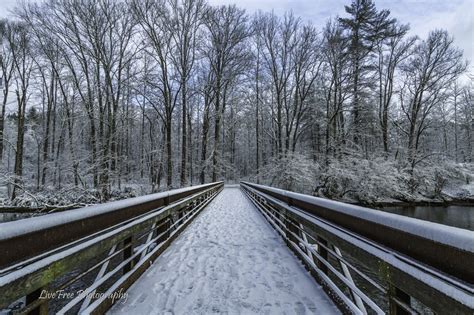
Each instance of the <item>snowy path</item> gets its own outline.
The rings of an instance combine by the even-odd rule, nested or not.
[[[240,190],[236,188],[225,188],[157,260],[149,270],[129,289],[126,303],[119,302],[109,312],[113,314],[203,314],[215,313],[236,314],[325,314],[338,313],[336,308],[320,287],[311,277],[297,259],[288,249],[283,241],[258,212]]]

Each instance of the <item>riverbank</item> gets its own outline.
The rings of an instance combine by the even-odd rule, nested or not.
[[[379,208],[402,207],[441,207],[454,206],[473,207],[474,210],[474,199],[453,199],[449,200],[433,200],[403,201],[399,200],[387,201],[374,202],[372,203],[368,202],[364,203],[348,202],[349,203],[365,207],[372,208]]]
[[[422,205],[433,204],[469,204],[474,202],[474,163],[457,163],[447,160],[433,160],[418,164],[413,172],[404,161],[381,157],[370,159],[364,159],[353,157],[345,157],[341,159],[331,159],[328,163],[318,162],[300,154],[293,154],[271,162],[261,169],[259,180],[262,184],[311,195],[349,203],[370,206],[414,204]],[[249,181],[256,181],[256,177],[250,177]]]

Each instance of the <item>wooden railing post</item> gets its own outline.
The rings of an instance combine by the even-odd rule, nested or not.
[[[131,237],[127,237],[123,242],[124,249],[123,254],[123,260],[125,260],[131,257],[133,253],[133,238]],[[131,261],[125,265],[122,270],[123,274],[125,274],[130,271],[133,267],[133,261]],[[125,247],[129,245],[129,247],[125,248]]]
[[[300,232],[299,231],[295,225],[297,224],[296,222],[289,217],[287,217],[286,220],[286,227],[288,232],[287,235],[287,239],[288,245],[291,249],[293,248],[290,243],[291,242],[298,244],[299,242],[297,238],[292,233],[298,234]]]
[[[390,286],[389,293],[389,300],[390,314],[395,315],[408,315],[411,313],[410,312],[397,303],[394,299],[396,299],[400,302],[405,304],[408,308],[409,306],[410,308],[411,300],[410,296],[398,288],[394,286]]]
[[[46,300],[27,314],[31,315],[47,315],[48,313],[48,301]],[[25,307],[32,303],[39,299],[41,296],[41,292],[46,288],[40,288],[36,290],[27,295],[26,296],[26,303]]]
[[[323,238],[319,236],[317,238],[318,242],[322,245],[318,245],[318,249],[317,250],[319,254],[324,260],[328,261],[328,253],[327,249],[322,246],[328,247],[328,241]],[[318,259],[318,264],[317,262],[318,267],[323,273],[328,274],[328,267],[324,264]]]
[[[157,236],[163,233],[166,233],[156,240],[158,244],[162,242],[168,238],[169,236],[169,231],[167,232],[165,231],[169,230],[169,229],[171,225],[171,218],[169,217],[167,217],[162,220],[163,221],[158,222],[156,230],[156,234]]]

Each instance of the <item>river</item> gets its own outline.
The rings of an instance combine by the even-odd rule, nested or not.
[[[7,212],[3,213],[0,213],[0,223],[5,222],[14,221],[26,218],[32,217],[35,214],[33,213],[14,213]]]
[[[385,207],[380,209],[380,210],[392,213],[406,216],[447,225],[457,227],[474,231],[474,206],[465,206],[452,205],[448,206],[415,206]]]

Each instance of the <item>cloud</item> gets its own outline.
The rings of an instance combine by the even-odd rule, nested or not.
[[[392,12],[393,16],[398,18],[401,22],[410,24],[411,28],[411,33],[418,35],[422,38],[426,38],[430,31],[434,29],[446,29],[455,39],[455,44],[464,50],[464,54],[467,59],[474,61],[474,50],[472,45],[474,38],[473,9],[473,0],[437,1],[426,1],[404,0],[394,5],[393,2],[387,2],[387,6]],[[386,3],[382,1],[382,6]]]
[[[9,16],[10,15],[9,10],[13,9],[15,6],[17,2],[16,0],[0,0],[0,18],[4,18]]]
[[[429,32],[434,29],[446,29],[454,36],[456,45],[462,49],[466,58],[474,64],[474,21],[473,12],[474,0],[452,0],[448,1],[442,0],[374,0],[378,9],[390,9],[392,16],[405,24],[410,24],[411,34],[426,38]],[[305,20],[310,21],[322,29],[330,17],[345,15],[344,6],[350,4],[350,0],[232,0],[209,0],[212,5],[234,4],[245,9],[250,13],[260,10],[265,11],[273,11],[280,15],[287,11],[292,10],[296,15],[300,16]]]
[[[466,58],[474,64],[474,0],[397,0],[375,0],[378,9],[389,9],[394,17],[404,23],[410,24],[412,34],[425,38],[431,30],[438,28],[445,28],[454,36],[456,45],[463,49]],[[226,0],[208,0],[211,5],[219,5],[234,4],[245,9],[251,14],[259,10],[266,11],[273,11],[279,15],[291,10],[306,21],[310,21],[320,28],[324,27],[329,18],[345,14],[343,6],[349,4],[351,0]],[[0,0],[0,17],[5,17],[9,15],[8,11],[14,7],[18,0]]]

